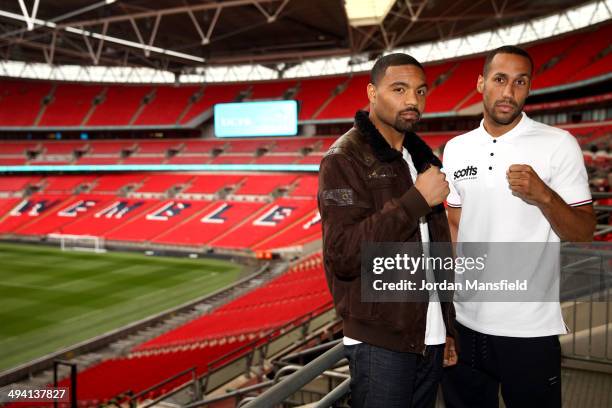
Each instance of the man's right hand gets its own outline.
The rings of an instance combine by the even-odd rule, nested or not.
[[[449,186],[445,174],[441,172],[439,168],[435,166],[432,166],[424,172],[418,175],[415,184],[417,189],[425,199],[430,207],[433,207],[443,202],[450,192]]]

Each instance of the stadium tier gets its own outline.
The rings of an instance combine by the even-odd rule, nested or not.
[[[0,216],[0,234],[44,237],[49,234],[62,234],[96,236],[112,241],[212,247],[248,251],[296,246],[319,239],[320,228],[315,199],[317,176],[275,175],[249,175],[138,173],[96,176],[0,177],[0,192],[3,211]],[[270,195],[282,188],[288,196],[275,199]],[[38,191],[24,198],[18,198],[28,188]],[[224,201],[220,195],[227,197]]]
[[[184,112],[188,105],[190,98],[199,90],[199,86],[170,87],[160,86],[156,88],[152,101],[146,104],[142,111],[133,124],[136,126],[141,125],[156,125],[175,124],[179,119],[180,115]]]
[[[108,86],[105,93],[100,96],[104,100],[97,106],[85,124],[87,126],[127,126],[132,122],[136,113],[141,106],[144,99],[153,89],[149,86]]]
[[[53,87],[52,83],[44,82],[35,82],[11,80],[2,80],[0,83],[0,126],[33,126],[38,115],[41,109],[41,102],[50,92]]]
[[[105,360],[78,373],[78,400],[81,405],[99,404],[128,390],[137,393],[181,372],[195,366],[198,374],[206,373],[214,361],[212,368],[227,363],[251,350],[265,333],[285,326],[304,316],[319,313],[331,308],[331,300],[323,272],[320,254],[315,254],[295,265],[286,273],[213,311],[135,347],[127,356]],[[152,398],[190,380],[190,373],[145,395],[141,399]],[[67,378],[59,386],[70,385]]]
[[[189,85],[176,86],[170,85],[145,86],[115,85],[110,86],[20,81],[3,81],[0,87],[0,126],[8,127],[27,126],[55,127],[62,126],[158,126],[199,123],[210,116],[205,115],[217,103],[241,100],[284,99],[288,91],[300,104],[299,120],[328,120],[352,118],[355,111],[366,106],[368,102],[364,91],[369,79],[366,73],[325,78],[285,80],[251,83],[215,84],[201,86]],[[612,23],[526,46],[533,56],[535,64],[535,73],[532,89],[540,89],[562,85],[608,74],[612,69],[612,58],[609,52],[609,39],[612,35]],[[431,113],[457,111],[479,102],[480,97],[475,91],[475,84],[482,67],[483,57],[475,56],[439,63],[426,64],[430,93],[427,103],[427,111]]]
[[[101,93],[104,87],[97,85],[71,84],[59,84],[52,93],[52,101],[43,110],[41,120],[35,125],[52,127],[57,126],[78,126],[82,125],[90,111],[96,107],[93,103],[95,97]]]

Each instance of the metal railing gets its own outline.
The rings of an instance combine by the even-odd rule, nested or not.
[[[574,285],[574,293],[562,297],[562,307],[564,319],[568,327],[568,334],[560,336],[564,361],[572,360],[607,365],[612,372],[612,243],[598,243],[582,244],[575,248],[563,248],[561,253],[572,258],[570,262],[563,263],[562,278],[569,275],[574,278],[574,282],[582,282]]]
[[[268,408],[280,404],[290,396],[297,392],[313,380],[329,370],[341,360],[344,358],[344,344],[338,344],[283,380],[273,386],[256,398],[240,406],[246,408]],[[334,394],[326,399],[331,404],[348,392],[348,379],[344,379],[343,383],[331,392]],[[338,387],[342,387],[337,391]]]
[[[266,357],[275,353],[296,341],[305,337],[312,331],[321,327],[334,318],[335,314],[331,301],[321,307],[286,324],[281,327],[269,331],[263,336],[208,363],[206,372],[200,376],[196,376],[191,380],[165,394],[145,403],[142,408],[152,407],[190,388],[194,390],[191,399],[193,407],[207,405],[211,401],[202,399],[206,393],[243,374],[250,375],[252,365],[262,364]],[[134,404],[138,396],[127,397],[122,403]],[[158,389],[161,385],[159,384],[148,389],[147,393]],[[143,393],[139,393],[141,398]]]
[[[566,321],[570,321],[570,333],[561,337],[563,359],[578,359],[605,364],[612,368],[612,344],[610,340],[612,324],[611,320],[612,308],[610,301],[612,297],[612,273],[610,269],[612,258],[612,245],[608,243],[589,243],[591,244],[563,246],[562,253],[567,258],[562,266],[562,275],[576,273],[576,269],[584,277],[583,282],[585,286],[577,291],[571,290],[560,294],[567,299],[563,304]],[[331,368],[343,358],[343,343],[337,345],[257,397],[249,397],[240,408],[267,408],[279,405],[299,391],[307,384]],[[319,408],[326,408],[331,406],[349,392],[350,379],[347,379],[312,406]],[[573,318],[568,318],[568,311]]]

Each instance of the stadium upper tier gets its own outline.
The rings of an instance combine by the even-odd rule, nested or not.
[[[169,85],[110,85],[43,82],[6,79],[0,83],[0,127],[37,127],[46,128],[138,126],[167,127],[195,127],[210,117],[213,104],[225,102],[272,99],[297,99],[300,104],[299,120],[304,121],[331,121],[352,118],[355,111],[367,105],[365,86],[369,81],[366,73],[319,78],[282,80],[265,82],[175,86]],[[565,85],[607,75],[612,71],[612,54],[609,47],[609,40],[612,36],[612,23],[547,40],[526,47],[534,58],[535,72],[532,89],[536,90]],[[480,96],[475,90],[476,77],[481,71],[484,58],[480,55],[456,60],[444,61],[426,65],[426,71],[430,88],[426,112],[453,114],[480,102]]]

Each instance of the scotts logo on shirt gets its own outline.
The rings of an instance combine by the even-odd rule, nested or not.
[[[476,175],[477,177],[477,167],[470,165],[463,169],[455,171],[453,174],[454,178],[454,180],[456,180],[460,178],[467,178],[465,179],[475,178]]]

